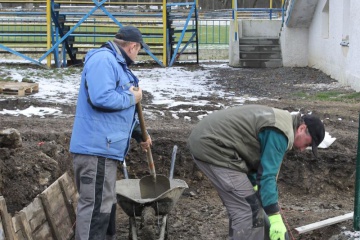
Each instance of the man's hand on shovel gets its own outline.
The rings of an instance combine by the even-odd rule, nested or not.
[[[135,102],[137,103],[141,101],[142,99],[142,90],[141,88],[132,86],[133,87],[130,87],[129,91],[133,94],[135,98]]]
[[[143,151],[146,152],[147,152],[147,150],[151,145],[152,147],[152,141],[150,135],[148,135],[147,140],[145,142],[141,142],[140,145]]]
[[[135,100],[137,104],[141,102],[142,98],[142,92],[141,88],[132,86],[129,90],[134,94],[135,98]],[[146,152],[149,147],[152,146],[152,141],[150,135],[147,135],[146,138],[146,140],[140,143],[140,145],[143,151]]]

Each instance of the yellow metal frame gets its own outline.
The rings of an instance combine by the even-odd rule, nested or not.
[[[47,50],[50,50],[51,46],[51,0],[47,0],[46,8],[46,12],[47,28]],[[47,59],[47,66],[50,67],[51,65],[51,54],[48,54]]]
[[[84,1],[68,0],[56,0],[56,3],[65,4],[75,4],[86,5],[90,4],[90,5],[94,4],[94,2],[90,0],[85,2]],[[111,2],[105,4],[118,5],[139,5],[139,3],[139,2]],[[0,0],[0,3],[24,3],[24,0]],[[49,1],[47,0],[27,0],[26,3],[46,3]],[[161,5],[161,3],[153,2],[141,2],[140,4],[143,5]]]
[[[167,23],[166,18],[167,20],[167,15],[166,6],[167,0],[163,0],[162,10],[163,14],[161,15],[163,15],[162,20],[163,18],[163,64],[166,68],[168,66],[167,55]]]

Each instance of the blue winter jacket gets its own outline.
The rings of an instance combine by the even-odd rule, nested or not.
[[[135,112],[135,96],[128,90],[132,86],[138,86],[138,79],[132,74],[120,52],[117,52],[112,42],[108,43],[111,49],[105,47],[97,49],[90,50],[85,58],[84,68],[82,74],[73,129],[70,144],[70,153],[101,156],[122,161],[125,157],[129,148],[132,132],[135,126],[139,124]]]

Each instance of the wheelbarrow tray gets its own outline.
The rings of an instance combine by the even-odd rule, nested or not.
[[[170,183],[170,189],[164,192],[155,198],[146,198],[142,199],[140,189],[140,179],[124,179],[116,181],[116,188],[117,200],[119,204],[126,214],[131,217],[135,215],[136,216],[141,216],[142,211],[144,207],[149,206],[154,207],[156,215],[164,215],[168,214],[175,205],[179,199],[183,192],[188,186],[186,182],[182,180],[178,179],[169,179]]]

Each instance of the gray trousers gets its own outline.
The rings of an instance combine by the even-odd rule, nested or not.
[[[75,240],[101,240],[114,238],[116,232],[115,223],[116,199],[116,194],[115,190],[117,167],[118,161],[102,157],[86,155],[74,154],[73,157],[73,164],[76,184],[79,195],[76,218],[76,227]]]
[[[194,160],[200,170],[204,172],[216,189],[225,207],[226,207],[229,219],[229,240],[257,240],[268,239],[269,230],[265,228],[265,222],[266,216],[259,200],[246,174],[230,169],[212,165],[194,158]]]

